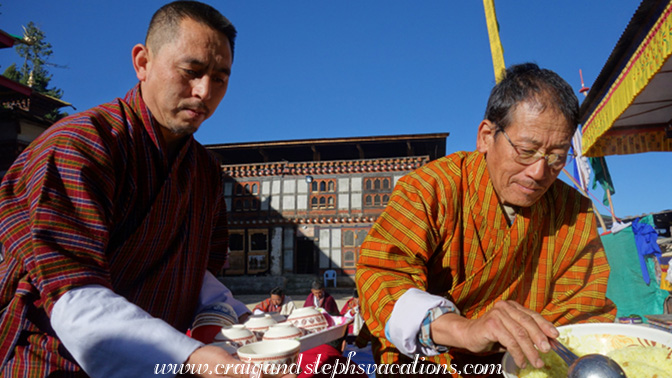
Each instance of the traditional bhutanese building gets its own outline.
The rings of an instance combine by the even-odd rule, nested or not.
[[[11,80],[0,75],[0,179],[18,156],[29,144],[50,126],[54,123],[44,117],[55,109],[72,105],[59,99],[38,93],[30,87]],[[29,43],[22,39],[0,30],[0,49],[12,47],[16,43]]]
[[[223,273],[228,276],[312,274],[321,275],[325,270],[334,269],[340,276],[353,277],[360,246],[373,223],[382,212],[398,179],[430,161],[445,155],[447,133],[427,134],[242,143],[205,146],[221,159],[225,194],[229,217],[230,245],[229,267]]]

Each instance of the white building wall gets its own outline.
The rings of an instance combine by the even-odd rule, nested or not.
[[[331,257],[332,267],[339,268],[341,267],[341,228],[335,228],[331,230]]]
[[[350,207],[350,195],[346,193],[344,194],[338,194],[338,209],[341,210],[348,210]]]
[[[338,192],[341,193],[348,193],[350,189],[350,182],[349,178],[345,177],[347,178],[339,178],[338,181]]]
[[[298,194],[297,196],[296,209],[299,210],[307,210],[308,206],[308,195],[306,194]]]
[[[308,185],[305,179],[298,179],[297,182],[297,193],[302,194],[304,194],[308,192]]]
[[[403,177],[405,175],[394,175],[393,178],[393,186],[397,186],[396,185],[399,179]]]
[[[296,179],[285,179],[283,182],[283,194],[288,195],[292,195],[296,193]]]
[[[271,185],[271,194],[275,195],[279,195],[281,192],[281,180],[277,179],[279,180],[274,180]]]
[[[283,231],[282,227],[276,227],[272,229],[272,236],[270,245],[271,247],[270,255],[271,273],[273,275],[282,275],[283,251],[283,245],[282,243]]]
[[[356,211],[362,210],[362,177],[356,176],[358,177],[352,177],[350,187],[351,188],[350,195],[350,201],[351,199],[350,208],[351,210]]]
[[[293,226],[288,226],[284,228],[283,237],[283,271],[289,273],[293,272],[294,266],[294,242],[295,234]]]
[[[319,234],[319,241],[318,245],[319,249],[319,268],[324,269],[328,268],[330,259],[331,258],[330,253],[330,229],[320,229]]]
[[[282,211],[290,212],[291,211],[295,211],[296,209],[296,201],[295,197],[292,193],[291,195],[283,195],[282,198],[283,198]]]
[[[261,195],[260,198],[261,203],[260,204],[260,210],[265,211],[269,210],[271,203],[271,196],[269,195]]]
[[[271,181],[263,181],[261,184],[261,189],[260,194],[263,195],[267,195],[267,196],[271,194]]]

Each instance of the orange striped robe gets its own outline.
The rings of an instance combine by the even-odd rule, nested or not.
[[[613,322],[616,307],[605,297],[609,272],[609,267],[598,235],[590,201],[558,179],[536,204],[530,207],[518,209],[513,224],[509,226],[487,171],[484,155],[478,152],[459,152],[429,163],[402,178],[397,185],[384,213],[379,217],[362,246],[356,277],[362,312],[367,325],[377,339],[374,343],[374,356],[377,363],[396,363],[408,361],[384,336],[384,328],[396,301],[410,288],[416,288],[445,297],[455,303],[465,318],[476,318],[483,315],[499,300],[514,300],[539,313],[556,325],[580,322]],[[451,352],[426,359],[441,364],[451,363]],[[453,364],[459,359],[453,356]]]

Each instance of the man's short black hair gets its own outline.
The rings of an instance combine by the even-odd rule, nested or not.
[[[323,290],[324,288],[324,286],[321,280],[317,279],[313,281],[311,285],[311,290]]]
[[[225,35],[228,39],[233,60],[234,48],[237,31],[231,22],[212,6],[196,1],[185,1],[181,0],[172,2],[163,6],[156,11],[150,22],[145,40],[145,44],[152,52],[157,53],[164,44],[176,38],[180,27],[180,23],[183,19],[188,18],[207,26]]]
[[[563,79],[553,71],[541,68],[532,62],[512,66],[507,69],[505,76],[492,90],[488,102],[484,118],[492,122],[503,130],[510,124],[513,111],[520,103],[528,102],[541,111],[550,108],[554,108],[562,114],[574,131],[578,125],[579,113],[579,107],[578,100],[571,86]]]
[[[284,290],[280,287],[275,287],[270,291],[270,295],[277,295],[282,297],[283,295],[284,297]]]

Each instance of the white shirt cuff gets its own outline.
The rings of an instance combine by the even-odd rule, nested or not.
[[[246,313],[251,313],[251,312],[244,303],[234,298],[232,292],[210,272],[206,271],[203,283],[199,297],[199,305],[196,313],[198,313],[204,309],[208,305],[218,302],[224,302],[232,306],[238,316],[239,317]]]
[[[153,317],[139,307],[107,288],[97,285],[88,285],[67,291],[54,305],[51,317],[51,325],[62,343],[86,373],[93,378],[153,377],[157,365],[185,363],[192,352],[204,344],[178,331],[162,320]]]
[[[456,307],[452,302],[441,296],[430,294],[426,292],[415,288],[411,288],[407,292],[403,294],[395,304],[391,315],[385,327],[385,334],[387,339],[394,344],[397,349],[403,354],[412,357],[417,354],[428,356],[436,355],[437,351],[433,349],[422,346],[418,341],[418,335],[420,332],[423,321],[430,309],[443,306],[451,306]]]

